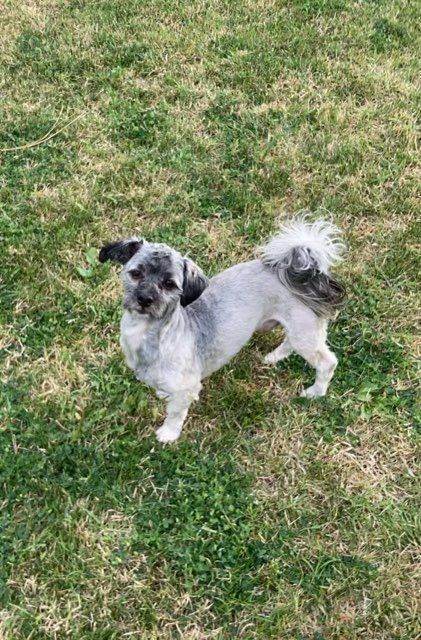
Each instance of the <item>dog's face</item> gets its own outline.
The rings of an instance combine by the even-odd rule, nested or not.
[[[107,245],[101,249],[99,256],[100,261],[112,260],[123,264],[122,280],[124,288],[124,307],[129,310],[141,314],[147,314],[155,318],[161,318],[176,307],[180,303],[186,306],[198,298],[207,285],[207,279],[199,268],[190,259],[183,257],[175,250],[164,244],[150,243],[136,238],[132,238]]]

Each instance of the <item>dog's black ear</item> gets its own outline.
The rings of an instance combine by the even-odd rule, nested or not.
[[[129,261],[139,249],[144,241],[137,238],[130,238],[125,240],[121,240],[108,244],[101,248],[99,255],[99,261],[102,263],[109,260],[118,262],[124,264]]]
[[[199,297],[203,291],[208,285],[208,279],[197,265],[193,261],[188,258],[184,258],[183,292],[180,301],[182,306],[187,306]]]

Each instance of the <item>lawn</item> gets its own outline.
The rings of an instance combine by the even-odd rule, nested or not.
[[[419,174],[416,135],[419,42],[417,2],[399,0],[0,0],[0,217],[2,248],[0,311],[1,326],[0,475],[0,639],[5,640],[171,640],[329,640],[409,640],[417,636],[417,554],[419,539],[416,475],[416,388],[417,232],[416,220]],[[275,230],[279,221],[302,209],[327,211],[343,230],[350,251],[338,274],[348,288],[348,305],[331,327],[329,339],[340,361],[328,396],[315,402],[297,398],[300,388],[312,380],[313,373],[297,355],[271,369],[261,358],[281,341],[280,331],[255,337],[233,361],[205,383],[201,401],[193,406],[181,440],[174,446],[158,446],[153,434],[163,417],[163,404],[126,369],[118,344],[120,293],[117,267],[97,263],[96,256],[101,243],[134,233],[171,244],[195,259],[209,275],[253,255],[255,247]]]

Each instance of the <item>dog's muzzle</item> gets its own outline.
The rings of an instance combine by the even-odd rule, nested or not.
[[[140,307],[144,308],[148,307],[157,301],[159,296],[159,292],[156,285],[141,285],[136,291],[135,298]]]

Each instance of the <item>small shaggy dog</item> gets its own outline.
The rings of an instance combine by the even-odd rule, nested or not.
[[[287,335],[283,343],[265,357],[265,363],[275,364],[295,351],[316,369],[316,382],[301,394],[308,398],[325,395],[338,360],[326,345],[328,319],[335,316],[344,299],[344,288],[329,275],[329,268],[339,260],[343,247],[338,229],[325,220],[308,221],[303,217],[284,225],[276,236],[260,250],[260,258],[236,265],[208,280],[196,264],[165,244],[150,243],[135,237],[113,243],[101,248],[99,261],[113,260],[124,265],[122,277],[124,288],[124,312],[121,322],[121,344],[127,363],[138,379],[154,388],[158,396],[167,400],[167,415],[163,425],[156,431],[159,442],[172,442],[179,438],[190,405],[198,396],[201,389],[201,380],[227,363],[257,331],[267,331],[281,323]]]

